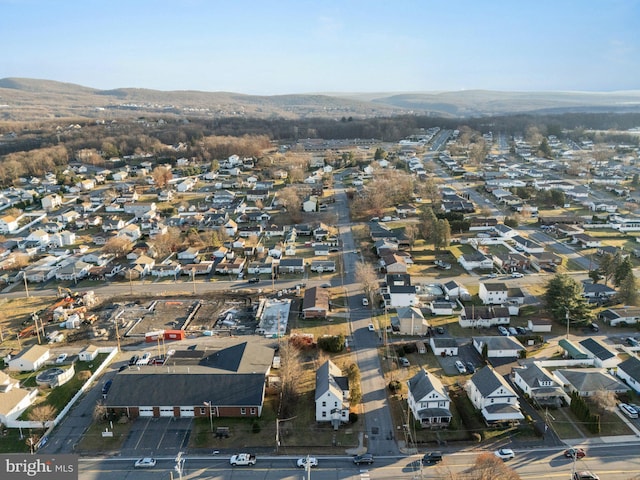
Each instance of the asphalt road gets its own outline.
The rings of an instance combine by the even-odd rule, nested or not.
[[[493,454],[491,450],[457,452],[452,454],[444,452],[444,462],[435,466],[420,466],[421,455],[403,457],[377,456],[372,466],[355,466],[349,457],[319,457],[318,467],[312,470],[311,477],[316,480],[359,479],[441,479],[446,471],[461,473],[472,468],[478,454],[483,453]],[[226,456],[187,457],[184,464],[183,479],[201,479],[250,480],[258,478],[265,480],[301,479],[305,472],[294,465],[298,457],[269,457],[259,456],[255,467],[230,467]],[[608,445],[597,448],[587,449],[587,457],[576,461],[575,470],[589,470],[608,480],[617,480],[640,478],[640,459],[629,445]],[[133,470],[134,458],[104,459],[81,459],[81,480],[149,480],[159,478],[168,478],[175,465],[174,457],[163,457],[158,459],[157,467],[147,470]],[[568,480],[574,468],[572,460],[564,457],[561,449],[540,449],[525,451],[515,450],[516,457],[506,463],[526,480],[547,479]]]

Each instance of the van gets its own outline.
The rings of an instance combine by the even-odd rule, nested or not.
[[[591,323],[589,326],[590,330],[594,332],[599,332],[599,326],[595,323]]]
[[[636,409],[625,403],[620,403],[619,406],[620,410],[628,417],[633,419],[637,419],[639,416],[638,412]]]
[[[368,306],[369,304],[368,300],[365,296],[363,299],[362,297],[362,305],[364,306]]]

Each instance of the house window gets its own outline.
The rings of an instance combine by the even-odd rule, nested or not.
[[[326,401],[323,401],[322,403],[322,407],[326,407]]]
[[[337,407],[338,406],[338,402],[336,402],[338,401],[334,402],[334,407]]]
[[[204,407],[200,407],[200,415],[205,415],[206,412]]]
[[[322,413],[322,417],[325,418],[326,418],[326,413],[324,410]]]
[[[250,410],[250,414],[253,415],[257,414],[256,413],[256,408],[251,408]]]
[[[246,415],[246,408],[241,408],[240,411],[241,415]]]

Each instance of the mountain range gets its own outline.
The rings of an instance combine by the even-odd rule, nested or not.
[[[476,117],[522,113],[543,114],[574,112],[640,112],[640,91],[602,92],[516,92],[477,90],[434,92],[327,93],[262,96],[228,92],[180,91],[162,91],[149,89],[127,88],[101,90],[74,84],[47,80],[20,78],[2,78],[0,82],[0,121],[30,121],[48,119],[113,119],[131,116],[157,115],[196,116],[216,118],[231,116],[265,118],[359,118],[404,115],[427,115],[451,118]]]

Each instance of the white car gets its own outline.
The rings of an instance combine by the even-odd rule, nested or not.
[[[524,276],[525,275],[519,272],[513,272],[511,275],[512,278],[523,278]]]
[[[309,467],[313,468],[318,466],[318,462],[317,458],[313,457],[304,457],[297,460],[297,466],[301,468],[306,468],[307,466],[307,460],[309,464]]]
[[[59,354],[55,361],[56,364],[62,364],[66,359],[68,355],[65,353],[61,353],[63,354]]]
[[[157,461],[153,458],[142,458],[138,460],[134,463],[134,468],[151,468],[155,466]]]
[[[504,336],[508,336],[510,335],[508,330],[504,327],[502,326],[498,326],[497,328],[500,334]]]
[[[455,366],[458,371],[460,374],[464,374],[468,372],[467,371],[465,365],[459,360],[458,359],[455,363]]]
[[[369,325],[368,323],[368,330],[372,332],[376,331],[375,330],[375,329],[374,325],[370,323]]]
[[[510,459],[514,459],[515,455],[512,449],[504,448],[503,448],[494,452],[497,457],[505,461]]]

